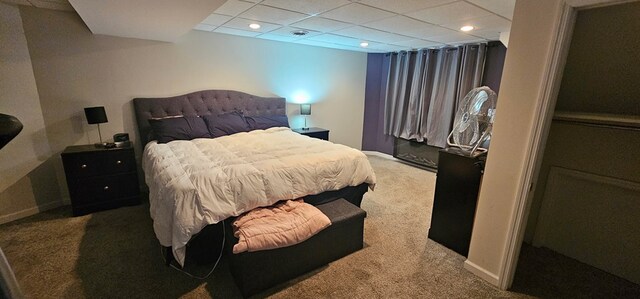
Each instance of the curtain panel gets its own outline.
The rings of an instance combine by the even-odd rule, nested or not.
[[[469,44],[463,46],[434,49],[424,49],[416,51],[393,53],[389,53],[384,58],[389,60],[389,67],[385,101],[384,134],[406,139],[412,139],[442,148],[446,147],[446,139],[451,129],[453,120],[458,104],[471,89],[480,86],[486,53],[486,44]]]

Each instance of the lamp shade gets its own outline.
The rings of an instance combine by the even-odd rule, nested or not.
[[[303,115],[311,115],[311,104],[301,104],[300,107],[300,114]]]
[[[85,114],[88,124],[97,124],[104,123],[108,122],[107,116],[105,111],[104,106],[99,106],[97,107],[90,107],[84,108]]]

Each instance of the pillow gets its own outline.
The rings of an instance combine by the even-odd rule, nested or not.
[[[156,140],[160,143],[166,143],[175,140],[191,140],[197,138],[212,138],[203,119],[197,116],[184,116],[182,117],[176,117],[157,119],[150,119],[148,120],[154,134]]]
[[[242,113],[238,111],[233,111],[233,112],[216,115],[206,115],[201,118],[203,118],[210,133],[212,137],[219,137],[233,134],[241,132],[245,132],[250,131],[250,128]]]
[[[267,129],[273,127],[289,127],[288,119],[287,115],[273,115],[269,116],[256,116],[246,117],[246,119],[251,129],[251,130],[260,129]]]

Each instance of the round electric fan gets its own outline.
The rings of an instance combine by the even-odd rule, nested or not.
[[[483,153],[488,150],[480,146],[490,138],[497,97],[496,93],[488,87],[482,86],[471,90],[463,99],[460,103],[459,108],[455,116],[453,128],[447,139],[448,145],[458,147],[472,156],[478,151]]]

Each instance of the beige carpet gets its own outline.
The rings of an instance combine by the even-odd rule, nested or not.
[[[68,206],[0,226],[0,244],[12,265],[24,293],[30,298],[233,298],[241,296],[233,282],[224,259],[211,276],[205,280],[198,280],[164,266],[148,212],[148,203],[72,218]],[[366,194],[362,206],[368,213],[365,223],[365,248],[293,281],[269,290],[256,297],[293,298],[445,298],[529,297],[526,293],[542,296],[577,294],[571,289],[562,290],[562,283],[549,284],[544,281],[527,279],[537,267],[530,267],[523,280],[517,277],[514,286],[520,293],[501,291],[463,269],[464,258],[427,238],[434,190],[435,174],[396,162],[376,157],[369,157],[379,179],[376,190]],[[616,295],[640,294],[634,293],[636,285],[629,284],[623,293],[603,293]],[[193,267],[193,271],[199,274],[205,273],[206,267]],[[532,265],[542,265],[541,260]]]

